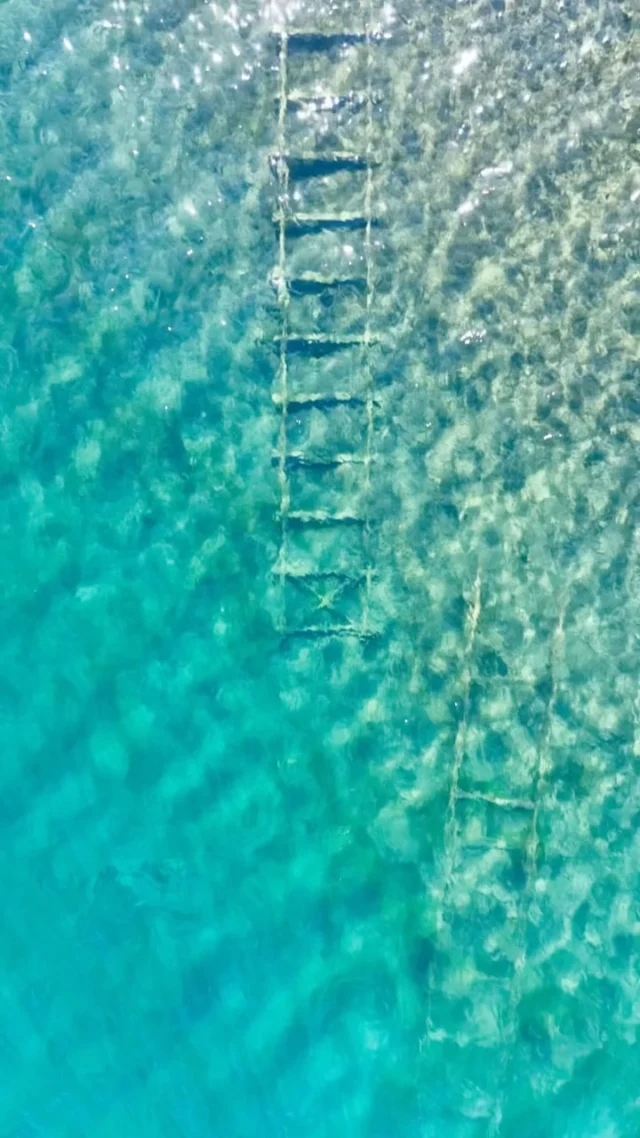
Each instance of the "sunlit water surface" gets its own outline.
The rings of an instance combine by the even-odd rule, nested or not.
[[[638,11],[632,0],[513,0],[292,7],[171,0],[6,0],[0,6],[0,567],[3,608],[0,677],[0,1132],[4,1138],[493,1138],[635,1138],[640,1130],[639,1078],[640,522]],[[304,509],[355,509],[366,515],[367,625],[378,637],[282,638],[281,615],[317,624],[337,602],[325,585],[299,595],[280,577],[282,468],[272,458],[281,441],[278,275],[277,180],[269,164],[283,126],[290,153],[367,155],[371,228],[324,232],[287,239],[286,272],[362,279],[336,298],[312,292],[289,314],[329,337],[368,321],[366,466],[343,463],[335,495],[320,464],[290,472]],[[363,416],[317,407],[291,415],[286,446],[324,458],[362,444]],[[290,182],[292,210],[357,215],[358,169],[342,169]],[[308,345],[290,370],[291,387],[329,375],[347,393],[364,373],[337,351],[334,374],[309,359]],[[283,28],[339,38],[288,50],[286,122],[278,122]],[[354,527],[342,527],[336,547],[304,546],[310,569],[347,554]]]

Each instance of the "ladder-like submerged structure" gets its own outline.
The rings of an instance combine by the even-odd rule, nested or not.
[[[479,640],[487,644],[488,619],[483,630],[482,579],[480,568],[468,597],[464,657],[462,661],[460,715],[455,738],[443,843],[443,876],[439,884],[429,981],[426,1045],[433,1056],[439,1046],[443,1064],[463,1059],[474,1072],[464,1097],[457,1082],[443,1090],[442,1103],[451,1118],[457,1110],[477,1120],[479,1132],[488,1138],[500,1134],[503,1108],[514,1071],[518,1033],[518,1006],[532,979],[527,974],[528,960],[545,899],[545,879],[539,876],[542,861],[541,812],[549,807],[552,731],[567,598],[563,598],[552,635],[544,687],[546,692],[539,733],[535,740],[518,720],[498,711],[502,700],[518,698],[518,685],[499,674],[490,679],[478,668]]]
[[[377,632],[371,614],[372,561],[371,478],[376,401],[372,364],[373,252],[375,227],[380,223],[373,206],[373,126],[372,57],[377,37],[370,28],[356,33],[282,30],[275,33],[279,62],[277,149],[270,161],[279,186],[274,218],[279,254],[273,276],[280,312],[280,328],[274,342],[279,354],[275,402],[281,418],[274,458],[279,477],[280,548],[275,570],[280,588],[280,625],[284,637],[371,637]],[[359,78],[359,89],[353,89],[353,68]]]

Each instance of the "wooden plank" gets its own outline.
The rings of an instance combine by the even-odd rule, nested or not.
[[[361,214],[349,212],[326,214],[306,212],[282,216],[281,212],[276,212],[273,216],[273,223],[279,227],[284,219],[285,230],[288,236],[303,236],[324,231],[343,231],[348,232],[363,231],[367,229],[368,223],[367,218]],[[375,227],[380,224],[379,218],[371,217],[371,225]]]
[[[319,357],[353,347],[364,346],[366,342],[364,336],[336,336],[317,333],[309,333],[305,335],[299,334],[290,334],[285,336],[287,350],[291,353],[303,353]],[[273,338],[273,343],[281,347],[283,338],[281,334]],[[369,343],[375,343],[372,339]]]
[[[362,407],[367,405],[367,396],[358,396],[342,392],[330,393],[332,394],[318,393],[301,394],[288,396],[286,407],[289,412],[295,412],[300,410],[316,408],[321,409],[327,409],[342,405]],[[283,401],[280,393],[274,393],[272,399],[275,404],[281,406]]]
[[[286,283],[291,295],[316,295],[328,290],[351,289],[365,293],[367,284],[366,277],[332,277],[325,274],[312,272],[303,272],[290,278]]]
[[[330,31],[319,28],[287,30],[285,34],[289,53],[293,54],[297,53],[330,52],[360,44],[370,43],[375,45],[393,42],[393,35],[378,28],[367,31],[356,29],[348,31]],[[272,31],[271,37],[279,48],[284,33],[277,31]]]
[[[288,522],[304,525],[331,526],[336,525],[364,525],[366,520],[363,516],[354,514],[347,511],[332,513],[322,510],[290,510],[285,515]]]
[[[318,112],[336,112],[347,107],[356,111],[367,105],[368,93],[355,91],[339,94],[335,93],[315,94],[294,90],[287,95],[287,109],[296,111],[313,109]],[[381,95],[371,95],[372,102],[377,103],[381,101]]]
[[[367,42],[367,32],[358,30],[337,32],[330,32],[319,29],[301,29],[295,31],[288,29],[286,35],[288,50],[290,54],[297,52],[329,52],[338,48],[351,46]],[[276,31],[272,33],[272,37],[279,46],[282,39],[282,32]]]
[[[317,152],[273,154],[269,157],[272,170],[277,171],[279,162],[285,163],[293,180],[326,176],[343,171],[364,171],[370,166],[378,166],[380,161],[365,155],[347,151],[333,151],[324,153]]]
[[[282,572],[285,577],[292,580],[308,581],[319,580],[329,580],[334,579],[343,581],[347,584],[357,585],[368,579],[372,575],[372,570],[363,570],[358,573],[349,572],[345,570],[298,570],[291,568],[277,571]]]
[[[527,799],[512,799],[493,795],[488,793],[471,791],[457,790],[456,797],[461,800],[486,802],[491,805],[506,809],[530,811],[534,811],[534,802]]]
[[[284,456],[284,460],[287,465],[312,468],[332,468],[344,465],[362,465],[365,461],[363,457],[353,454],[340,454],[324,457],[310,455],[303,452],[291,451]],[[272,458],[273,464],[279,464],[282,460],[282,455],[275,451]]]
[[[284,633],[285,638],[302,638],[317,639],[325,637],[353,636],[363,640],[377,637],[379,633],[375,630],[369,629],[361,625],[347,624],[346,625],[320,626],[309,625],[298,628],[287,629]]]

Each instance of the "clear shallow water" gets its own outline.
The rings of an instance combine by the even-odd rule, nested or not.
[[[633,6],[469,4],[371,13],[389,36],[373,50],[376,231],[371,325],[385,343],[371,355],[377,394],[372,485],[375,641],[281,642],[277,631],[278,481],[274,467],[277,306],[268,278],[278,255],[271,218],[276,188],[267,160],[276,143],[277,11],[205,5],[28,4],[7,0],[0,8],[1,407],[2,675],[0,1133],[10,1135],[361,1135],[365,1138],[502,1135],[619,1136],[636,1135],[638,711],[637,469],[638,53]],[[367,70],[361,44],[292,60],[291,83],[360,91]],[[293,119],[299,148],[353,149],[361,143],[361,115]],[[300,184],[300,208],[350,207],[351,181]],[[291,12],[291,27],[353,28],[367,16],[355,8]],[[307,249],[298,267],[358,268],[355,241]],[[301,443],[328,441],[318,418]]]

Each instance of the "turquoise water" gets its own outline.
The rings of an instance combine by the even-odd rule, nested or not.
[[[640,1129],[638,898],[640,573],[638,536],[638,31],[635,5],[589,0],[368,5],[278,5],[7,0],[0,4],[0,566],[3,606],[0,744],[0,1132],[1,1138],[162,1136],[412,1138],[632,1138]],[[351,511],[365,526],[289,526],[285,552],[296,571],[372,571],[367,583],[332,599],[329,578],[283,579],[280,333],[278,224],[281,133],[290,155],[365,155],[366,162],[288,175],[286,211],[344,219],[286,236],[285,275],[302,281],[286,312],[289,332],[366,338],[325,356],[309,340],[288,358],[289,395],[340,390],[362,402],[291,410],[285,447],[315,461],[285,468],[292,503],[307,511]],[[291,636],[326,619],[377,635]],[[285,120],[279,121],[283,28],[288,29]],[[372,461],[323,467],[331,456],[363,454]],[[351,282],[314,291],[308,274]]]

